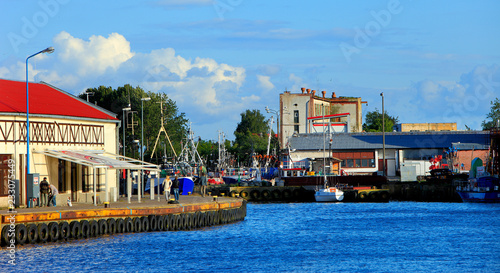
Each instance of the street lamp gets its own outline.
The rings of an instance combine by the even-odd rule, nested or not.
[[[280,135],[281,137],[279,130],[279,112],[275,110],[269,109],[268,105],[267,107],[266,105],[265,109],[267,113],[277,114],[276,115],[277,119],[276,123],[277,121],[277,127],[278,141],[279,147],[281,150],[280,141]]]
[[[28,74],[28,70],[29,72],[28,65],[28,59],[42,53],[49,53],[49,54],[54,52],[54,48],[53,47],[49,47],[32,55],[26,58],[26,106],[27,126],[27,174],[30,174],[30,154],[29,156],[30,148],[29,149],[30,141],[30,134],[29,115],[29,93]]]
[[[383,176],[386,176],[386,168],[385,151],[385,118],[384,101],[384,94],[383,92],[379,94],[382,98],[382,122],[383,140]]]
[[[126,152],[125,145],[125,116],[127,111],[131,111],[131,108],[129,103],[128,107],[122,108],[123,114],[122,118],[123,120],[123,125],[122,123],[123,131],[123,157],[127,156],[126,155],[125,150]],[[125,174],[125,178],[127,182],[127,195],[128,203],[132,202],[131,201],[131,186],[129,182],[129,178],[127,175],[126,169],[122,169]]]
[[[144,134],[143,133],[144,129],[143,122],[143,110],[144,106],[143,105],[144,101],[148,101],[152,99],[149,97],[145,97],[147,98],[141,98],[141,145],[140,149],[141,153],[141,161],[144,162],[144,151],[143,138]],[[144,185],[144,180],[143,171],[141,168],[141,185]],[[141,193],[144,194],[143,189],[141,186]],[[153,197],[155,196],[151,195],[151,199],[155,198]],[[151,189],[151,184],[150,186],[150,191]],[[143,164],[142,162],[141,164]]]

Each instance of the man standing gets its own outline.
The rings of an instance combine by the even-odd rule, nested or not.
[[[58,191],[55,186],[49,183],[49,204],[48,203],[49,207],[51,205],[50,203],[52,203],[52,206],[56,207],[56,195],[58,195]]]
[[[207,182],[207,178],[205,172],[202,171],[201,174],[200,182],[201,188],[201,193],[202,197],[205,197],[206,193]]]
[[[172,184],[172,188],[173,190],[175,201],[178,202],[179,200],[179,182],[178,177],[176,174],[173,182]]]
[[[48,196],[50,188],[49,186],[49,182],[48,182],[46,177],[44,177],[44,178],[40,183],[40,207],[44,207],[48,205]]]

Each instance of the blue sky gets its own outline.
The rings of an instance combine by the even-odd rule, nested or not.
[[[233,133],[245,109],[257,109],[265,114],[265,105],[276,111],[279,107],[279,94],[286,90],[298,93],[301,87],[327,91],[327,95],[360,97],[369,104],[363,106],[363,114],[381,107],[380,91],[385,93],[385,108],[390,115],[399,117],[400,122],[458,122],[458,129],[479,129],[490,108],[490,102],[500,95],[500,1],[395,1],[286,1],[229,0],[86,1],[66,0],[4,1],[0,2],[3,13],[0,19],[0,79],[25,80],[25,57],[52,45],[56,51],[50,55],[40,55],[30,60],[30,80],[47,82],[76,95],[90,87],[105,86],[118,87],[128,83],[146,90],[167,93],[191,121],[195,134],[207,140],[217,140],[218,129],[224,131],[228,139],[234,139]]]

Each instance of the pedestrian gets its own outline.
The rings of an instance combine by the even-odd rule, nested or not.
[[[205,197],[206,193],[207,182],[207,178],[205,172],[201,172],[200,183],[200,189],[202,197]]]
[[[49,186],[49,182],[48,182],[46,177],[44,177],[44,178],[40,183],[40,202],[39,206],[42,207],[44,207],[48,205],[48,197],[50,188]]]
[[[56,195],[58,195],[58,191],[55,186],[49,183],[49,206],[53,206],[56,207]]]
[[[165,197],[167,202],[170,200],[170,194],[172,183],[172,182],[169,176],[166,176],[165,180],[163,181],[163,185]]]
[[[175,177],[171,187],[172,187],[173,192],[175,200],[177,203],[179,200],[179,182],[178,177],[176,174]]]

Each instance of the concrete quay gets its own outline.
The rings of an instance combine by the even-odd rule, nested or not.
[[[95,205],[91,204],[80,204],[74,203],[71,207],[66,205],[54,207],[17,208],[12,210],[3,210],[0,214],[1,237],[2,247],[8,247],[14,245],[32,244],[94,237],[117,233],[189,230],[211,226],[228,224],[234,222],[244,220],[246,213],[246,201],[240,198],[187,195],[180,195],[178,204],[169,204],[164,198],[152,200],[146,195],[139,204],[136,197],[132,199],[131,203],[127,203],[127,198],[121,198],[116,202]]]

